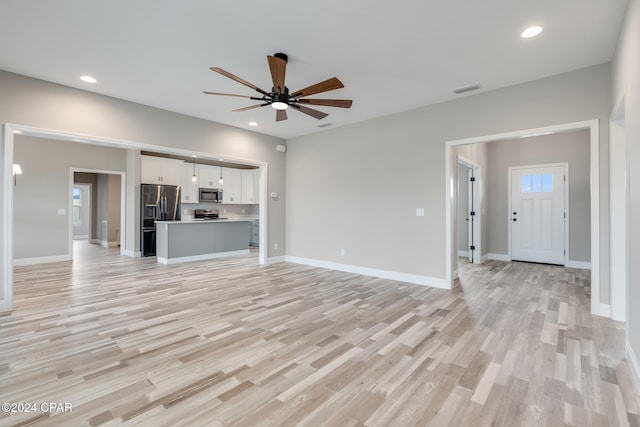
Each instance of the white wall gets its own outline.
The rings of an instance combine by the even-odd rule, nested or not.
[[[613,62],[612,92],[610,102],[610,110],[620,96],[625,98],[625,127],[626,147],[629,169],[629,214],[631,219],[640,214],[640,58],[638,54],[640,35],[640,0],[630,0],[618,43],[616,55]],[[640,223],[636,221],[629,221],[629,272],[627,340],[628,339],[627,355],[636,379],[636,384],[640,385],[640,369],[637,358],[640,354],[640,311],[634,308],[640,306],[640,264],[636,261],[640,259]],[[618,216],[624,215],[624,212],[617,212]],[[616,221],[618,217],[613,217],[611,221]]]
[[[449,141],[595,119],[600,119],[601,243],[601,294],[608,295],[608,221],[608,118],[610,106],[610,63],[490,92],[465,97],[461,99],[288,140],[287,165],[287,252],[289,256],[415,275],[438,282],[446,278],[445,245],[445,142]],[[425,217],[415,217],[416,208],[425,208]],[[346,248],[346,256],[340,256],[340,248]],[[452,175],[457,178],[457,168]]]

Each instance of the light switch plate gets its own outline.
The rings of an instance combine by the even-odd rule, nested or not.
[[[58,215],[62,216],[66,215],[66,209],[58,209]]]
[[[424,217],[425,216],[425,212],[424,208],[416,208],[416,216],[420,217]]]

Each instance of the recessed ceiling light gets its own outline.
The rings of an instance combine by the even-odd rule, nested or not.
[[[530,38],[536,36],[542,32],[543,28],[539,26],[531,26],[526,29],[521,33],[521,37],[524,38]]]
[[[257,126],[258,124],[259,123],[253,121],[248,123],[250,126]]]
[[[80,77],[81,80],[88,83],[95,83],[98,81],[93,77],[88,75],[84,75]]]

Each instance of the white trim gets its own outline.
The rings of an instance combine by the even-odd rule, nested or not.
[[[565,267],[572,268],[580,269],[591,270],[591,262],[579,261],[570,260],[566,262]]]
[[[284,256],[276,256],[278,257],[273,257],[267,258],[266,266],[267,265],[275,264],[279,263],[286,262],[286,257]]]
[[[89,239],[89,235],[74,235],[73,238],[73,240],[87,240]]]
[[[600,294],[599,290],[600,284],[600,242],[599,238],[600,232],[599,198],[600,198],[599,179],[600,170],[599,165],[600,156],[599,119],[555,125],[531,129],[477,137],[446,141],[445,146],[445,194],[446,252],[445,256],[446,280],[449,289],[453,284],[453,268],[455,255],[453,241],[453,214],[452,210],[453,200],[453,181],[451,160],[452,150],[454,146],[513,139],[587,128],[590,132],[590,175],[591,253],[592,272],[591,277],[591,312],[596,315],[600,310]]]
[[[117,247],[119,246],[119,242],[115,241],[110,242],[108,241],[100,241],[100,246],[102,246],[104,248],[110,248]]]
[[[469,257],[469,251],[458,250],[458,257],[462,257],[467,258]]]
[[[287,262],[306,265],[340,271],[381,278],[421,285],[434,287],[444,289],[450,289],[444,279],[428,277],[428,276],[417,275],[378,269],[331,262],[320,260],[311,259],[287,255],[285,258]]]
[[[248,249],[241,250],[215,253],[192,256],[173,258],[168,259],[161,257],[157,257],[157,262],[163,264],[175,264],[187,262],[200,261],[220,258],[232,256],[249,255],[251,251]]]
[[[480,260],[480,264],[482,264],[488,261],[489,259],[489,258],[488,254],[485,254],[481,256]]]
[[[511,257],[507,254],[500,254],[492,253],[488,253],[486,257],[490,260],[504,261],[509,262],[511,261]]]
[[[67,261],[71,261],[71,258],[69,254],[63,255],[49,256],[28,258],[13,259],[13,266],[27,266],[34,265],[51,263]]]
[[[640,365],[633,349],[628,339],[625,342],[625,353],[630,371],[631,371],[633,380],[635,387],[637,393],[640,389]]]
[[[142,255],[143,254],[139,251],[137,251],[125,250],[123,254],[123,255],[134,258],[140,258]]]
[[[569,208],[569,166],[568,162],[562,162],[558,163],[543,164],[531,165],[526,165],[512,166],[508,167],[508,201],[507,218],[511,218],[511,213],[514,209],[512,205],[512,170],[536,168],[557,167],[563,167],[565,179],[563,183],[564,187],[564,211],[565,215],[564,228],[564,252],[563,257],[564,265],[567,266],[569,259]],[[508,219],[507,227],[508,233],[508,250],[509,258],[512,259],[512,228]]]

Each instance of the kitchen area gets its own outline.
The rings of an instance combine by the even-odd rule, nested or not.
[[[146,257],[156,256],[158,263],[169,264],[217,258],[234,255],[249,255],[256,252],[259,245],[259,207],[260,167],[235,163],[223,160],[201,159],[167,155],[142,151],[141,156],[141,187],[141,256]]]

